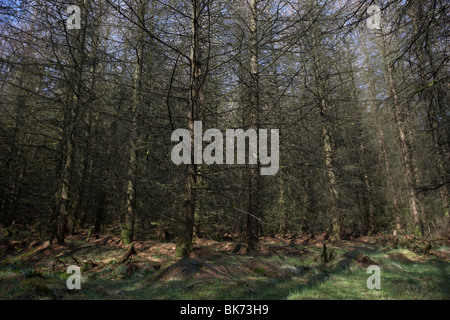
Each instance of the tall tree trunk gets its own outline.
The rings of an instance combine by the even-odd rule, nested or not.
[[[72,39],[71,57],[73,65],[73,71],[68,71],[69,75],[68,80],[66,83],[67,101],[66,109],[64,113],[64,126],[60,140],[63,145],[61,148],[63,155],[60,178],[61,182],[57,198],[56,227],[56,231],[52,236],[51,241],[56,240],[58,244],[64,244],[67,231],[68,218],[71,213],[72,207],[71,191],[72,191],[76,149],[74,137],[77,126],[81,105],[81,98],[83,82],[84,54],[86,39],[86,28],[78,30],[70,30],[71,35],[67,34],[66,36]],[[84,25],[87,25],[87,15],[84,15]],[[86,1],[85,6],[89,7],[89,1]]]
[[[429,28],[426,28],[425,33],[421,30],[420,24],[424,22],[422,3],[418,0],[412,8],[413,24],[413,34],[418,37],[415,43],[415,51],[418,61],[420,80],[420,87],[422,91],[418,93],[423,101],[424,109],[427,115],[428,122],[431,141],[435,154],[436,165],[438,176],[438,183],[442,183],[439,187],[439,191],[442,202],[443,210],[445,215],[449,216],[449,193],[446,184],[441,182],[444,178],[446,173],[445,164],[445,148],[439,144],[439,136],[440,126],[438,120],[438,116],[436,111],[440,108],[435,106],[437,101],[434,86],[438,72],[433,57],[433,53],[430,47],[432,44],[422,38],[428,37]],[[426,71],[427,65],[426,56],[428,57],[429,65],[429,69]],[[427,76],[427,72],[432,75],[430,80]]]
[[[339,196],[336,179],[332,162],[333,155],[332,138],[328,122],[326,118],[322,129],[323,139],[323,146],[325,157],[325,167],[327,171],[328,184],[329,188],[329,192],[331,199],[331,211],[329,214],[330,222],[330,226],[329,233],[332,239],[339,239],[340,235],[339,214],[338,202]],[[325,100],[322,100],[322,110],[327,109]],[[327,117],[322,111],[321,114],[325,118]]]
[[[201,7],[201,0],[191,0],[191,21],[190,66],[190,74],[188,114],[188,129],[191,135],[191,149],[194,154],[194,124],[199,118],[201,106],[203,102],[202,90],[201,89],[204,76],[201,61],[201,23],[200,19]],[[182,206],[182,218],[183,224],[178,239],[176,252],[177,256],[189,256],[193,248],[192,245],[194,225],[195,225],[195,210],[197,194],[197,184],[198,166],[192,156],[191,163],[187,165],[187,175],[185,187],[185,195]]]
[[[25,99],[26,93],[23,89],[23,84],[26,74],[21,74],[18,80],[19,93],[17,99],[17,105],[15,109],[15,116],[14,127],[12,135],[12,139],[10,155],[5,163],[3,168],[4,172],[8,173],[8,177],[6,183],[5,195],[1,195],[0,216],[0,223],[3,223],[7,227],[14,223],[19,202],[19,198],[23,175],[23,169],[25,160],[22,155],[21,138],[21,131],[26,121],[26,103]]]
[[[94,86],[94,81],[96,70],[96,65],[91,65],[89,73],[89,93],[90,97],[87,103],[86,117],[85,124],[86,124],[85,143],[83,150],[83,158],[81,162],[80,171],[81,181],[79,190],[75,202],[72,206],[73,209],[68,216],[68,234],[75,234],[76,228],[80,226],[81,213],[83,209],[87,182],[92,166],[91,146],[92,134],[92,115],[93,111],[90,105],[93,96]],[[97,41],[95,41],[93,46],[95,55],[97,48]],[[98,60],[95,57],[94,60]]]
[[[96,209],[95,221],[94,226],[94,231],[93,229],[94,234],[99,233],[101,230],[101,225],[103,221],[105,208],[106,197],[106,193],[105,191],[101,191],[101,193],[97,196],[99,197]]]
[[[369,81],[369,97],[372,102],[371,105],[373,111],[376,127],[378,131],[378,140],[380,159],[386,175],[387,184],[394,212],[394,227],[393,234],[397,235],[398,231],[402,229],[400,213],[398,202],[397,193],[395,189],[388,153],[386,145],[386,140],[383,128],[380,119],[380,111],[377,104],[377,96],[375,84],[375,81],[372,76],[376,72],[371,68],[372,64],[366,45],[363,45],[363,52],[365,57],[366,63],[369,67],[368,74],[367,74]],[[368,39],[363,33],[363,41],[367,43]]]
[[[67,217],[69,213],[70,199],[70,185],[72,176],[72,172],[74,155],[74,150],[72,134],[73,126],[72,112],[70,106],[66,112],[66,119],[64,122],[67,126],[64,130],[65,132],[62,138],[65,143],[64,149],[64,154],[61,177],[61,184],[58,196],[58,202],[56,224],[56,240],[58,244],[64,244],[67,230]]]
[[[144,52],[144,28],[139,26],[137,44],[137,50],[136,63],[134,73],[134,82],[132,106],[130,112],[132,116],[132,127],[130,141],[130,146],[127,188],[126,189],[126,208],[122,225],[121,240],[124,245],[127,245],[133,241],[136,215],[136,200],[138,161],[138,152],[140,141],[139,125],[138,123],[141,110],[142,97],[141,93],[142,89],[143,58]],[[146,11],[146,1],[138,0],[137,19],[139,25],[144,22]]]
[[[333,110],[333,106],[329,102],[327,90],[329,90],[329,77],[330,79],[329,69],[324,67],[325,58],[323,55],[323,46],[321,36],[321,30],[315,29],[311,32],[312,52],[312,67],[314,75],[316,90],[315,94],[317,97],[317,106],[320,111],[320,115],[322,124],[322,135],[325,169],[327,173],[328,187],[328,193],[330,200],[327,211],[327,218],[329,219],[328,228],[328,232],[332,240],[339,240],[341,229],[340,225],[339,200],[339,194],[333,161],[333,156],[335,152],[333,143],[331,110]]]
[[[408,139],[403,111],[397,91],[395,79],[394,80],[393,65],[389,61],[388,51],[386,46],[388,45],[385,33],[382,31],[381,45],[383,57],[383,63],[385,67],[385,80],[387,88],[391,95],[392,107],[396,126],[398,131],[400,148],[406,179],[410,205],[411,214],[414,226],[414,231],[415,235],[420,236],[424,233],[424,225],[422,221],[421,206],[420,201],[417,195],[417,182],[410,148],[408,144]]]
[[[399,138],[405,173],[407,181],[410,204],[411,211],[415,228],[414,233],[419,236],[423,233],[423,227],[421,220],[419,209],[419,200],[417,196],[416,185],[416,180],[408,146],[406,132],[403,118],[401,112],[401,107],[395,85],[393,74],[392,65],[388,65],[387,69],[390,89],[392,95],[395,118],[399,134]]]
[[[285,120],[281,104],[281,96],[279,88],[279,77],[277,69],[278,64],[276,60],[277,58],[275,54],[276,49],[274,44],[271,45],[272,55],[272,75],[274,78],[274,87],[273,91],[274,107],[276,128],[280,130],[280,134],[282,134],[282,126]],[[278,174],[279,196],[277,210],[277,214],[279,222],[279,234],[286,234],[288,222],[288,219],[286,209],[286,192],[285,179],[283,170],[279,170]],[[280,156],[279,162],[282,163],[281,154]]]
[[[258,62],[258,50],[257,27],[257,20],[258,16],[257,7],[257,0],[250,0],[250,19],[249,23],[250,31],[250,104],[249,108],[250,112],[250,127],[254,129],[258,132],[259,124],[259,85]],[[248,253],[252,253],[258,250],[258,236],[260,212],[259,193],[260,195],[260,176],[259,163],[255,164],[249,164],[249,172],[250,176],[249,185],[249,198],[247,218],[246,241]]]
[[[362,133],[362,128],[360,123],[358,123],[359,137],[360,156],[362,167],[363,172],[364,190],[365,199],[367,202],[366,206],[367,208],[367,232],[369,236],[373,234],[375,230],[374,217],[374,205],[372,197],[372,192],[371,188],[368,174],[367,169],[367,165],[365,159],[365,148],[364,143],[362,137],[363,131]]]
[[[394,235],[396,235],[398,231],[402,229],[401,219],[400,214],[400,209],[399,209],[397,196],[392,176],[391,168],[388,155],[386,144],[386,140],[383,129],[380,122],[379,118],[377,113],[376,118],[376,122],[378,130],[379,137],[378,138],[380,153],[382,156],[382,161],[386,174],[387,183],[389,188],[393,206],[394,210],[395,227],[393,231]]]

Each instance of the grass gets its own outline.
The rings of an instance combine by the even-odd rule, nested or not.
[[[288,300],[311,299],[380,299],[384,300],[423,299],[450,299],[449,258],[449,248],[445,246],[435,248],[431,256],[423,257],[404,248],[393,250],[376,242],[353,242],[337,243],[330,246],[334,251],[332,261],[325,264],[320,259],[322,248],[319,242],[309,246],[289,245],[291,254],[263,254],[257,257],[250,256],[243,253],[233,254],[227,251],[215,249],[214,254],[206,254],[196,259],[204,262],[193,276],[185,276],[182,269],[179,276],[163,279],[156,277],[165,269],[170,268],[177,260],[172,253],[166,254],[154,245],[152,250],[144,250],[127,263],[118,265],[117,260],[127,249],[119,246],[99,246],[79,240],[69,242],[70,249],[44,250],[34,249],[10,256],[0,262],[0,299],[179,299],[184,300],[197,299],[250,300],[255,299]],[[100,265],[92,269],[88,268],[82,272],[83,280],[80,290],[67,290],[66,281],[69,276],[63,269],[75,259],[80,262],[91,259]],[[354,257],[361,254],[369,257],[381,266],[381,290],[369,290],[365,284],[369,275],[365,267],[358,264]],[[159,270],[148,267],[156,262],[161,266]],[[211,249],[210,245],[198,247],[201,254],[204,248]],[[273,244],[264,244],[268,249]]]

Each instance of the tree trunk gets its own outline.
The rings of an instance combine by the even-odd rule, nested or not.
[[[329,233],[332,239],[339,239],[340,235],[338,199],[339,195],[338,193],[336,179],[332,162],[333,153],[331,136],[330,129],[328,123],[324,123],[322,128],[323,134],[323,147],[325,155],[325,167],[327,171],[328,182],[329,186],[329,192],[331,199],[331,211],[329,214],[330,220],[330,228]],[[326,110],[326,105],[325,100],[322,100],[322,110]],[[323,113],[321,114],[325,117]]]
[[[134,82],[132,106],[130,111],[132,116],[132,126],[130,142],[128,177],[126,192],[126,209],[122,225],[121,240],[124,245],[127,245],[133,241],[134,234],[136,207],[137,172],[138,170],[138,151],[140,142],[138,121],[141,108],[140,104],[142,99],[141,93],[142,87],[143,59],[144,51],[144,32],[143,28],[139,27],[137,45],[137,50],[136,63],[134,73]],[[137,10],[137,20],[139,24],[144,21],[146,10],[146,2],[142,1],[139,1],[139,6]]]
[[[361,152],[360,156],[363,172],[364,190],[365,198],[367,202],[366,206],[367,208],[367,232],[369,236],[373,234],[375,230],[374,217],[374,206],[372,197],[372,193],[365,159],[365,148],[364,144],[362,140],[362,131],[361,124],[358,122],[360,151]]]
[[[75,144],[74,137],[80,111],[84,61],[84,49],[86,41],[86,29],[73,30],[72,43],[72,48],[77,53],[72,53],[72,57],[74,66],[74,70],[69,73],[69,78],[66,84],[67,96],[68,101],[65,107],[64,119],[61,138],[63,157],[61,168],[61,185],[58,193],[56,219],[56,234],[52,236],[51,242],[56,235],[56,240],[58,244],[64,244],[67,231],[68,218],[71,213],[72,207],[71,190],[73,181],[75,154]],[[85,17],[85,24],[88,19]]]
[[[390,90],[392,95],[396,123],[399,134],[399,138],[404,168],[406,176],[410,203],[410,207],[415,228],[414,232],[419,237],[423,231],[423,226],[420,219],[421,219],[419,211],[419,200],[416,191],[416,181],[408,148],[407,138],[398,97],[393,76],[392,66],[388,64],[388,74]]]
[[[203,101],[202,91],[201,89],[204,76],[201,63],[201,49],[200,45],[201,27],[200,17],[201,10],[200,6],[201,0],[191,0],[191,33],[190,56],[190,71],[188,125],[188,129],[191,135],[191,150],[195,150],[194,145],[194,124],[199,118],[201,105]],[[182,206],[182,218],[183,224],[178,239],[176,252],[177,256],[184,257],[189,256],[193,248],[192,243],[195,220],[195,210],[197,194],[197,184],[198,166],[191,156],[191,164],[187,164],[187,175],[185,187],[185,195]]]
[[[380,159],[386,175],[387,184],[391,199],[394,212],[394,228],[393,233],[396,234],[402,227],[397,195],[395,188],[390,164],[386,144],[386,140],[384,132],[382,125],[380,121],[380,111],[376,102],[378,100],[377,97],[374,78],[370,78],[369,82],[370,82],[369,96],[372,103],[372,108],[374,116],[376,127],[378,131],[378,140]],[[367,50],[366,46],[363,46],[363,51],[366,59],[366,63],[369,67],[368,77],[370,77],[376,72],[371,68],[372,62],[370,56]],[[365,36],[364,41],[368,40]]]
[[[259,85],[258,62],[258,50],[257,27],[257,20],[258,16],[257,7],[257,0],[250,0],[250,20],[249,24],[250,30],[250,104],[249,108],[250,112],[250,127],[254,129],[258,132],[259,124]],[[258,249],[258,236],[260,212],[259,204],[260,182],[260,177],[259,162],[256,164],[249,164],[249,172],[250,176],[249,185],[249,198],[247,218],[246,240],[248,253],[255,253]]]
[[[413,33],[419,36],[415,44],[415,51],[419,62],[420,86],[422,90],[419,94],[423,100],[424,110],[426,113],[430,131],[431,142],[435,153],[436,165],[438,176],[438,181],[441,182],[444,178],[446,174],[445,163],[445,147],[439,145],[439,131],[441,131],[436,110],[439,110],[433,105],[438,102],[435,86],[430,84],[435,84],[438,69],[435,65],[429,41],[428,40],[424,46],[420,45],[425,41],[421,39],[428,36],[428,28],[424,34],[420,27],[420,23],[423,19],[423,11],[421,2],[417,2],[414,6],[412,11],[413,19]],[[439,188],[440,197],[441,197],[444,214],[447,216],[449,215],[449,202],[448,204],[449,194],[447,186],[444,182]],[[425,56],[427,55],[430,67],[426,71],[427,63]],[[427,76],[427,72],[432,75],[430,80]]]
[[[395,233],[402,229],[400,214],[400,210],[398,206],[398,200],[393,181],[389,159],[386,145],[386,141],[383,129],[377,115],[376,116],[376,122],[378,130],[379,136],[378,140],[379,142],[380,153],[382,154],[382,161],[386,174],[387,183],[390,191],[394,212],[395,225],[394,232]]]

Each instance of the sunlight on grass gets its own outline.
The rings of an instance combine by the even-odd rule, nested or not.
[[[321,258],[322,246],[289,246],[292,255],[275,254],[268,256],[260,256],[217,254],[201,260],[216,268],[222,267],[223,272],[230,276],[221,279],[204,271],[209,269],[203,266],[195,276],[187,277],[179,273],[162,280],[156,276],[179,260],[174,257],[146,253],[145,260],[137,258],[128,264],[120,264],[116,261],[126,249],[120,248],[106,248],[100,253],[98,247],[90,247],[80,241],[76,258],[80,261],[101,257],[104,262],[100,268],[83,271],[82,290],[71,291],[66,289],[66,281],[69,276],[65,270],[66,265],[73,264],[73,255],[54,255],[45,264],[35,265],[28,258],[33,258],[33,253],[22,253],[4,260],[0,264],[0,299],[72,299],[76,300],[91,299],[180,299],[184,300],[199,299],[247,300],[258,299],[280,300],[325,299],[351,300],[368,299],[384,300],[399,299],[450,299],[449,266],[448,260],[435,257],[425,258],[411,251],[402,248],[394,250],[384,247],[366,243],[353,247],[337,246],[333,248],[334,256],[331,262],[324,263]],[[370,274],[366,273],[367,265],[361,265],[355,257],[366,255],[378,263],[381,271],[381,290],[368,290],[366,282]],[[159,261],[159,269],[148,268],[155,261]],[[139,268],[130,272],[129,267],[140,263]],[[448,247],[442,246],[437,249],[447,253]]]

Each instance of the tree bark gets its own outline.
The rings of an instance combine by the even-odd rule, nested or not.
[[[86,39],[86,28],[79,30],[71,30],[73,36],[65,35],[72,38],[72,44],[71,57],[73,65],[73,71],[69,71],[69,76],[66,83],[67,101],[65,108],[62,132],[60,139],[62,145],[61,149],[63,155],[60,178],[61,182],[57,198],[56,227],[56,233],[52,235],[51,241],[56,240],[58,244],[64,244],[67,232],[68,218],[71,214],[73,202],[71,198],[74,171],[76,148],[74,137],[80,113],[81,99],[83,80],[84,54]],[[84,15],[84,25],[87,20],[87,15]],[[85,6],[88,7],[90,1],[86,1]]]
[[[249,108],[250,112],[250,127],[254,129],[258,132],[259,124],[259,85],[258,62],[258,50],[257,27],[258,10],[257,5],[258,5],[257,0],[250,0],[250,19],[249,23],[250,31],[250,104]],[[258,238],[260,207],[259,201],[260,185],[260,176],[259,163],[255,164],[249,164],[249,172],[250,176],[249,185],[249,198],[247,218],[246,240],[248,254],[258,251]]]
[[[143,28],[139,27],[137,43],[137,48],[136,63],[134,73],[134,82],[132,106],[130,112],[132,116],[132,127],[130,141],[130,146],[127,188],[126,189],[126,208],[122,225],[121,240],[124,245],[127,245],[133,241],[134,235],[136,208],[137,173],[138,169],[138,151],[140,142],[139,123],[139,115],[141,111],[141,103],[142,97],[141,93],[142,89],[143,58],[144,52],[144,32]],[[145,20],[146,6],[146,1],[138,1],[137,16],[137,20],[140,25]]]
[[[388,186],[392,200],[394,211],[395,227],[393,232],[395,234],[402,229],[402,226],[400,214],[400,210],[398,204],[398,200],[393,181],[391,169],[386,145],[386,141],[383,129],[377,114],[376,117],[376,122],[378,130],[379,135],[378,139],[380,151],[382,155],[382,161],[384,168],[386,172],[386,177]]]
[[[203,83],[204,72],[201,61],[201,13],[201,0],[191,0],[191,22],[190,65],[189,99],[188,108],[188,129],[191,135],[191,150],[194,150],[194,124],[199,118],[201,106],[203,102],[203,97],[201,88]],[[195,221],[195,210],[197,194],[197,187],[198,165],[194,163],[192,154],[191,163],[187,165],[187,174],[185,188],[185,196],[182,205],[182,219],[183,223],[181,231],[178,238],[176,252],[177,256],[184,257],[189,256],[193,249],[192,244]]]
[[[414,232],[419,237],[423,232],[423,227],[421,220],[419,209],[419,200],[417,196],[416,184],[416,180],[407,143],[407,138],[403,119],[401,113],[401,109],[394,81],[393,75],[392,64],[387,66],[390,90],[392,95],[395,118],[399,134],[399,138],[404,167],[408,188],[411,211],[415,228]]]

